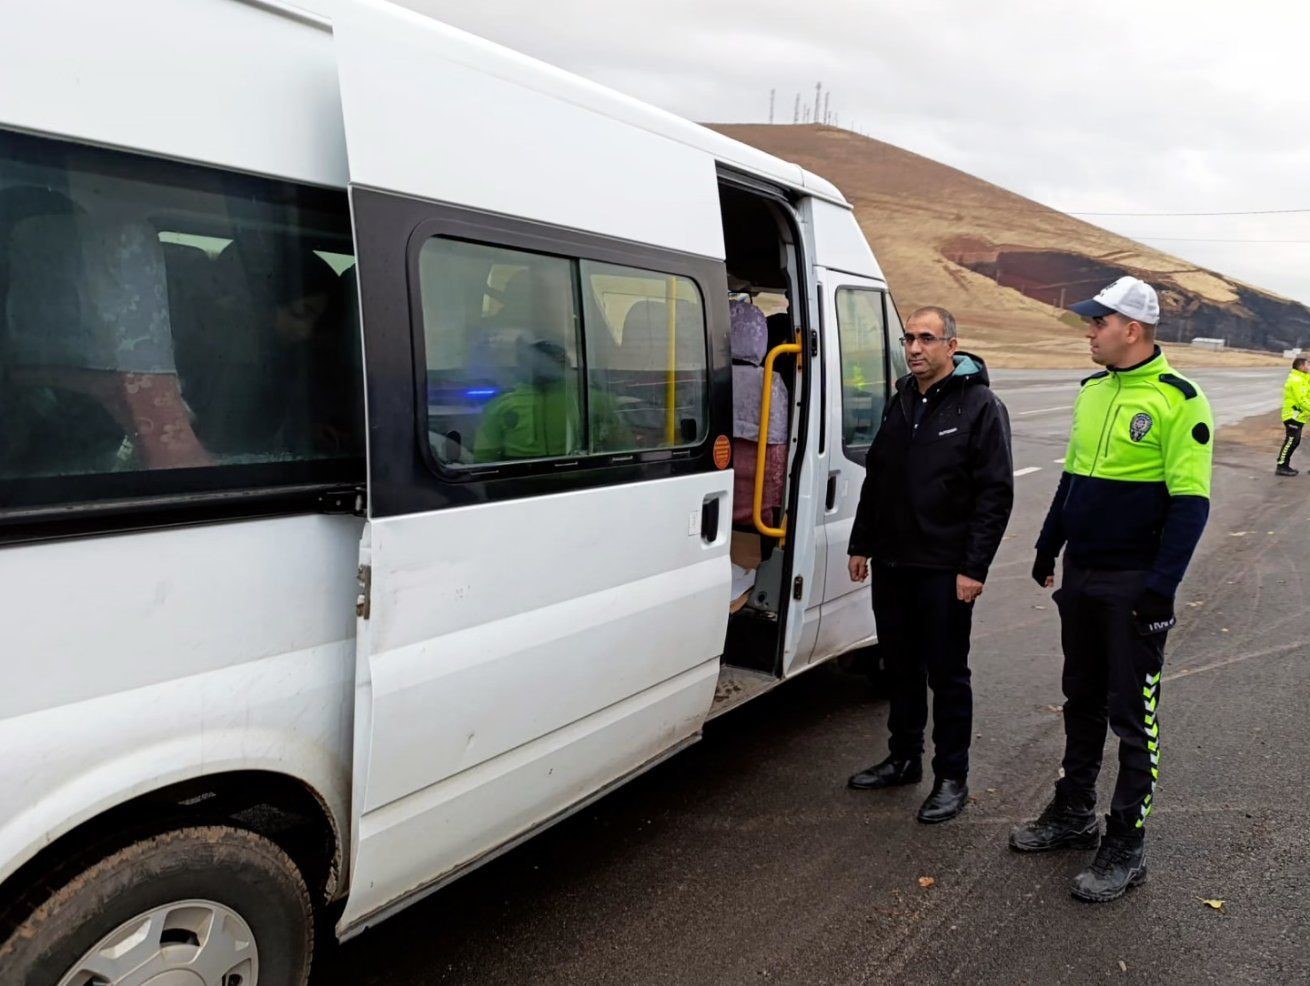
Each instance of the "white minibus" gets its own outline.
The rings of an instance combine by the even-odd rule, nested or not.
[[[868,595],[847,578],[845,552],[868,449],[899,362],[900,322],[873,254],[838,189],[797,167],[614,92],[379,0],[313,0],[310,10],[270,0],[46,0],[11,8],[0,33],[0,573],[5,682],[0,701],[0,983],[51,986],[202,982],[210,986],[304,983],[318,925],[351,937],[697,740],[708,718],[875,638]]]

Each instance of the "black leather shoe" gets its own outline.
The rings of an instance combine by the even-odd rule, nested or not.
[[[1093,810],[1080,808],[1063,800],[1057,795],[1036,819],[1016,827],[1010,832],[1009,845],[1013,850],[1021,852],[1042,852],[1061,849],[1088,849],[1097,847],[1099,840],[1099,824]]]
[[[919,810],[917,818],[920,823],[933,824],[947,821],[957,816],[967,804],[968,790],[966,782],[961,780],[937,778],[931,793]]]
[[[1107,831],[1096,857],[1090,866],[1075,877],[1071,891],[1073,897],[1084,902],[1108,902],[1121,896],[1130,888],[1145,882],[1147,875],[1144,837],[1140,834],[1129,835]]]
[[[1286,466],[1276,466],[1275,475],[1281,477],[1293,477],[1299,475],[1299,470]]]
[[[920,783],[922,779],[922,766],[920,760],[889,758],[850,777],[847,784],[850,788],[862,790],[872,790]]]

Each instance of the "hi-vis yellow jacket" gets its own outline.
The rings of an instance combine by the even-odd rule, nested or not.
[[[1055,556],[1065,545],[1068,560],[1084,568],[1148,571],[1147,587],[1168,597],[1174,594],[1208,518],[1213,446],[1213,419],[1207,399],[1196,384],[1174,372],[1157,346],[1153,357],[1133,368],[1105,370],[1085,379],[1075,404],[1073,423],[1062,478],[1036,546],[1039,552]]]
[[[1284,385],[1281,421],[1291,420],[1304,424],[1310,421],[1310,374],[1300,370],[1292,369]]]

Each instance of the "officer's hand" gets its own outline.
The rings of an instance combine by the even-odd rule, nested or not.
[[[1149,636],[1168,631],[1176,625],[1173,599],[1148,589],[1138,598],[1133,611],[1135,627],[1140,636]]]
[[[848,569],[850,577],[853,582],[862,582],[868,578],[869,573],[868,558],[863,556],[851,555],[848,561]]]
[[[966,603],[971,603],[981,595],[985,584],[960,573],[957,577],[957,600]]]
[[[1033,565],[1031,575],[1040,588],[1050,588],[1054,586],[1054,574],[1056,562],[1055,556],[1038,552]]]

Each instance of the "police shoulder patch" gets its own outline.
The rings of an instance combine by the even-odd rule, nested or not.
[[[1196,387],[1189,381],[1173,373],[1163,373],[1158,376],[1159,381],[1175,388],[1181,392],[1186,400],[1194,399],[1198,394]]]
[[[1080,386],[1084,386],[1091,381],[1107,377],[1109,374],[1109,370],[1103,370],[1084,378],[1080,382]]]

